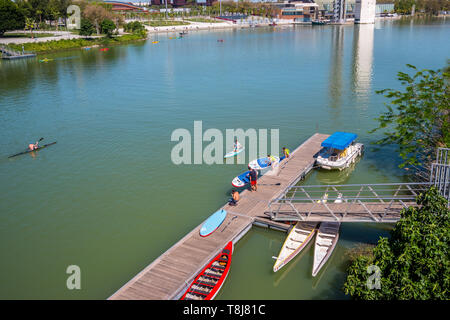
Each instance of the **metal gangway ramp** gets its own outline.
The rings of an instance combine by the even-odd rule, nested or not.
[[[313,221],[366,222],[381,222],[386,223],[399,221],[401,209],[416,205],[416,196],[430,187],[432,183],[401,183],[367,184],[323,185],[300,186],[296,185],[291,186],[279,197],[270,202],[268,214],[274,221]]]
[[[430,167],[429,182],[391,183],[366,184],[328,185],[313,185],[309,186],[291,185],[278,197],[269,202],[269,209],[266,213],[274,221],[313,221],[366,222],[397,222],[400,218],[400,213],[403,209],[413,206],[418,206],[416,199],[417,195],[428,190],[433,185],[448,202],[450,207],[450,148],[438,148],[435,162]]]

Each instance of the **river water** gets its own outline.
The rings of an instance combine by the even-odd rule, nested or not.
[[[103,299],[109,296],[223,204],[231,191],[231,179],[245,169],[245,165],[173,164],[170,154],[176,143],[171,141],[172,132],[181,127],[193,132],[194,120],[202,121],[203,129],[278,129],[280,145],[293,149],[316,132],[350,131],[358,134],[358,140],[367,146],[364,156],[353,169],[340,173],[314,171],[303,184],[378,183],[405,180],[393,149],[383,148],[376,152],[368,146],[382,134],[368,134],[387,100],[374,90],[401,87],[395,77],[398,71],[407,71],[406,63],[422,68],[438,69],[444,67],[450,52],[450,31],[448,19],[385,21],[366,26],[278,27],[191,33],[182,39],[169,39],[175,35],[151,35],[156,44],[151,41],[110,48],[108,52],[77,50],[47,55],[52,61],[41,63],[36,59],[0,62],[0,299],[30,298],[35,299]],[[284,233],[254,227],[236,246],[231,272],[217,299],[347,299],[341,289],[345,280],[346,250],[359,243],[376,243],[380,236],[388,236],[389,226],[369,224],[344,224],[341,229],[341,239],[325,270],[316,278],[311,277],[313,246],[274,275],[272,256],[277,255],[285,237]],[[6,159],[40,137],[46,142],[57,141],[56,145],[36,153]],[[81,271],[81,290],[67,290],[68,265],[78,265]]]

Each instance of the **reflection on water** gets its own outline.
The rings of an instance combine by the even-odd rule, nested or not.
[[[322,168],[317,169],[316,179],[320,182],[320,184],[328,185],[337,184],[345,184],[354,170],[358,162],[360,161],[361,157],[358,157],[355,162],[350,164],[349,167],[342,170],[332,170],[320,169]]]
[[[356,95],[357,102],[367,102],[370,95],[372,75],[373,54],[374,32],[374,24],[359,24],[354,26],[353,49],[353,57],[352,80],[353,94]]]
[[[342,78],[344,53],[344,30],[345,26],[338,25],[332,26],[331,43],[332,41],[331,51],[330,68],[329,93],[330,106],[336,117],[338,117],[340,108],[342,101],[341,101],[343,90],[343,82]]]

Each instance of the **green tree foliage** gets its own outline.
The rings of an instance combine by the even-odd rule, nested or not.
[[[106,36],[111,37],[113,33],[113,32],[116,28],[116,26],[112,20],[108,19],[104,19],[101,24],[101,29],[102,33],[108,35]]]
[[[384,238],[379,239],[377,246],[373,249],[373,255],[361,255],[352,262],[347,271],[347,278],[343,288],[345,293],[355,299],[373,300],[378,299],[388,300],[395,299],[421,299],[450,299],[450,263],[449,259],[450,225],[450,211],[447,206],[447,200],[438,194],[437,190],[433,188],[431,190],[418,196],[417,201],[421,208],[409,208],[401,213],[401,218],[392,231],[390,239]],[[381,289],[369,289],[367,282],[369,275],[367,268],[371,265],[376,265],[380,270]]]
[[[435,15],[439,13],[439,11],[446,11],[450,9],[449,0],[395,0],[395,12],[402,14],[410,14],[414,4],[416,12],[420,12],[422,11],[428,14],[433,14]],[[381,3],[378,0],[377,3]]]
[[[2,36],[6,31],[20,29],[24,28],[25,24],[25,18],[23,13],[18,7],[15,3],[10,0],[0,0],[0,36]]]
[[[143,24],[138,21],[132,21],[134,22],[130,22],[124,25],[124,31],[126,32],[140,34],[145,32],[145,28]]]
[[[87,19],[82,18],[81,21],[80,30],[79,34],[85,36],[91,36],[95,31],[94,25]]]
[[[441,70],[426,70],[418,71],[413,65],[406,65],[411,69],[417,72],[412,76],[403,72],[398,72],[398,79],[405,87],[404,91],[386,89],[375,92],[384,95],[391,100],[389,104],[385,104],[388,110],[378,118],[379,126],[369,132],[372,133],[380,129],[384,130],[385,137],[375,143],[381,145],[392,144],[396,145],[403,162],[400,167],[411,165],[422,165],[430,160],[435,151],[436,147],[450,146],[450,93],[448,83],[450,74]]]

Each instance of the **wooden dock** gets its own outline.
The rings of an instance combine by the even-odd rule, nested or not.
[[[212,258],[216,256],[230,240],[235,243],[251,229],[252,225],[266,226],[272,228],[287,231],[291,225],[282,222],[272,221],[265,214],[268,210],[269,201],[284,193],[287,188],[305,177],[308,172],[313,168],[315,161],[315,156],[321,148],[321,144],[329,135],[316,133],[293,151],[290,157],[281,163],[278,173],[274,175],[265,175],[258,179],[258,192],[243,191],[238,205],[233,207],[228,205],[221,207],[229,213],[218,230],[206,238],[200,237],[199,232],[202,222],[194,229],[165,252],[110,297],[110,300],[179,299],[196,276]]]

